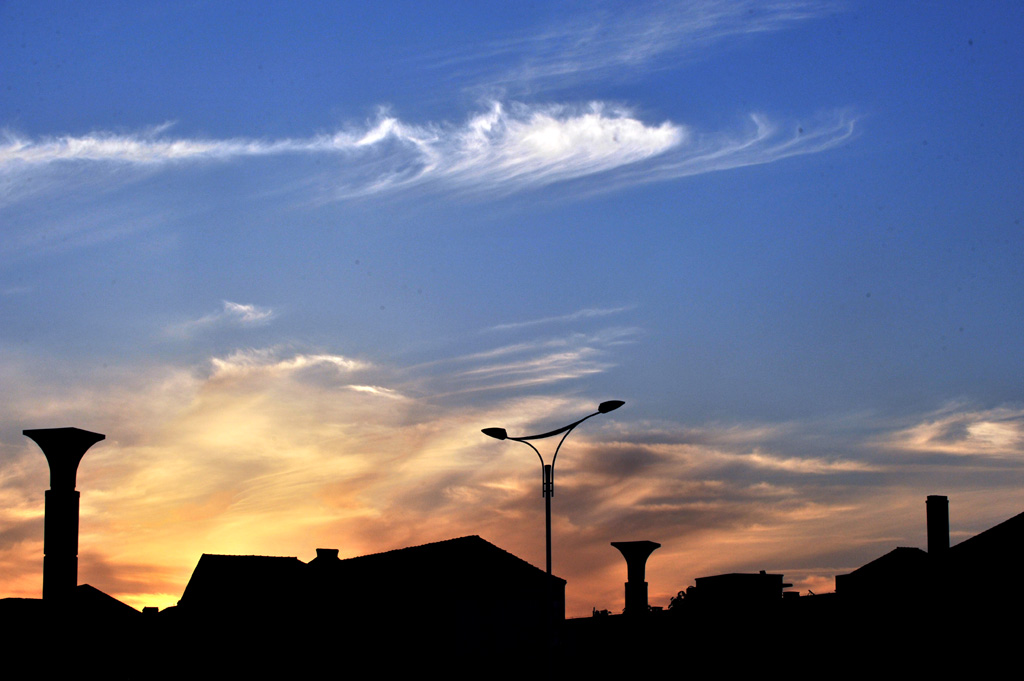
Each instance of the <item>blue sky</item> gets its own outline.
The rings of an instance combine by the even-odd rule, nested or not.
[[[1022,510],[1024,271],[1021,6],[1008,3],[706,2],[673,3],[373,3],[4,3],[0,8],[0,403],[0,559],[11,596],[38,590],[45,463],[21,429],[74,425],[108,434],[83,463],[82,579],[138,605],[174,603],[201,552],[311,555],[315,546],[334,545],[346,556],[473,533],[542,565],[542,507],[531,452],[481,437],[482,427],[505,425],[512,433],[547,430],[584,415],[603,399],[626,399],[626,407],[575,432],[559,462],[554,571],[569,579],[569,613],[621,606],[622,560],[607,542],[649,538],[665,545],[650,561],[653,602],[714,571],[780,570],[801,589],[828,590],[834,577],[899,544],[923,545],[923,496],[949,494],[955,541]]]

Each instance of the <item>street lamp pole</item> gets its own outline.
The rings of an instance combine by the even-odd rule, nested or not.
[[[549,577],[552,573],[551,528],[551,498],[554,493],[553,471],[558,452],[570,432],[583,422],[596,415],[608,413],[624,405],[623,401],[614,400],[601,403],[597,411],[570,424],[549,432],[536,435],[517,437],[510,437],[504,428],[488,428],[481,430],[485,434],[498,440],[510,440],[523,443],[530,447],[538,455],[542,468],[542,495],[545,500],[546,558],[546,569]],[[530,441],[548,438],[559,434],[563,434],[556,448],[550,464],[545,464],[542,455]]]

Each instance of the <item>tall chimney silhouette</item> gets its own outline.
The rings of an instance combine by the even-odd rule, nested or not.
[[[44,600],[58,601],[71,599],[77,584],[79,516],[80,492],[75,490],[78,465],[87,450],[95,443],[105,439],[105,435],[69,427],[46,429],[24,430],[23,434],[36,442],[46,456],[50,471],[50,489],[45,492],[44,549],[42,596]]]
[[[627,563],[627,581],[625,585],[625,605],[624,614],[634,616],[648,614],[648,585],[645,579],[645,568],[646,562],[652,552],[662,545],[651,541],[631,541],[629,542],[611,542],[611,545],[620,551]]]
[[[926,500],[927,528],[927,551],[929,555],[938,557],[944,554],[949,548],[949,522],[948,497],[940,495],[929,495]]]

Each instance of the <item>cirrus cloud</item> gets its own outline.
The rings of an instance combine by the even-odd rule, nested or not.
[[[188,336],[205,329],[223,325],[240,326],[244,327],[262,325],[267,323],[275,316],[275,312],[269,308],[259,306],[252,304],[245,304],[224,300],[222,304],[222,309],[204,316],[168,327],[167,332],[172,335],[181,336]]]
[[[51,136],[32,140],[7,132],[0,144],[0,173],[16,182],[22,175],[84,164],[138,168],[142,173],[174,168],[184,163],[239,162],[245,159],[334,155],[340,164],[330,192],[333,199],[348,198],[419,186],[487,193],[491,196],[585,178],[601,178],[596,188],[655,181],[750,165],[768,163],[794,155],[816,153],[840,144],[853,134],[855,119],[842,111],[830,114],[815,122],[785,126],[759,114],[751,117],[752,125],[745,129],[715,133],[701,132],[674,121],[646,122],[629,108],[596,101],[583,106],[492,102],[486,111],[473,114],[462,124],[440,123],[410,124],[386,113],[364,126],[311,137],[278,140],[171,138],[166,125],[131,135],[97,132],[81,136]],[[18,191],[7,190],[7,200],[17,200]]]
[[[880,446],[924,454],[939,454],[974,457],[1019,458],[1024,444],[1024,410],[1019,408],[1001,407],[990,409],[972,409],[953,404],[918,422],[889,435],[880,442]]]

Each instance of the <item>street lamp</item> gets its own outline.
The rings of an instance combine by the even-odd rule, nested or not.
[[[600,403],[597,411],[570,424],[552,431],[540,434],[520,437],[510,437],[504,428],[486,428],[482,430],[484,434],[499,440],[511,440],[524,443],[536,452],[542,466],[542,495],[545,501],[546,543],[546,567],[548,576],[552,575],[551,544],[551,498],[554,492],[553,470],[559,449],[571,431],[586,420],[599,414],[606,414],[624,405],[624,401],[612,400]],[[564,433],[556,448],[551,464],[545,464],[539,451],[529,441],[552,437]]]

